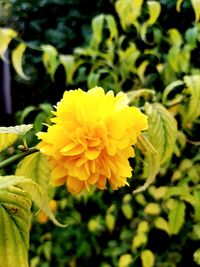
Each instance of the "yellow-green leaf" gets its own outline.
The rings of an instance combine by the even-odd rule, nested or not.
[[[143,0],[117,0],[115,3],[115,7],[117,12],[120,19],[121,25],[123,29],[126,29],[126,27],[133,24],[136,27],[138,27],[139,23],[138,25],[137,19],[140,15],[143,2]]]
[[[160,205],[156,203],[151,202],[153,203],[148,203],[144,210],[144,214],[145,213],[149,215],[153,215],[156,216],[160,214],[161,210]]]
[[[153,25],[157,20],[160,14],[161,10],[161,6],[159,2],[155,1],[147,1],[148,10],[149,14],[149,19],[143,23],[143,26],[142,24],[140,31],[141,37],[144,41],[146,38],[146,34],[147,28]]]
[[[156,228],[164,231],[169,235],[170,231],[169,229],[169,225],[167,221],[163,218],[161,217],[159,217],[155,219],[154,224]]]
[[[147,243],[147,237],[146,233],[142,232],[141,232],[137,234],[136,234],[133,239],[132,242],[132,247],[134,251],[136,249]]]
[[[151,105],[149,104],[146,105],[146,112],[148,116],[148,120],[149,126],[147,132],[146,130],[146,135],[149,140],[158,153],[160,160],[161,164],[165,163],[171,156],[173,152],[177,135],[177,123],[173,116],[171,114],[165,107],[158,103],[156,103]]]
[[[75,61],[74,56],[70,55],[60,55],[60,61],[61,63],[64,67],[66,75],[66,83],[72,83],[73,81],[73,76],[76,69],[75,65]]]
[[[184,0],[177,0],[176,4],[176,8],[179,13],[181,10],[181,5],[183,1]]]
[[[97,45],[101,42],[102,38],[103,25],[104,21],[104,15],[102,14],[99,15],[93,18],[92,22],[92,26],[93,34],[95,42]]]
[[[27,182],[31,179],[25,178],[27,177],[21,176],[10,175],[8,176],[0,176],[0,189],[4,189],[10,187],[8,186],[13,186],[18,184],[22,182]]]
[[[0,132],[0,152],[2,151],[11,145],[17,140],[18,136],[17,134],[11,134],[5,133],[5,134]]]
[[[54,79],[54,75],[57,68],[59,64],[58,57],[58,53],[56,49],[56,48],[51,45],[42,45],[41,47],[43,51],[42,60],[47,72],[50,76],[53,81]]]
[[[130,266],[131,263],[133,259],[131,254],[123,254],[125,255],[121,255],[119,259],[118,267],[126,267]]]
[[[112,40],[113,38],[117,38],[118,36],[118,31],[115,19],[114,18],[112,15],[106,15],[105,18],[107,22],[108,28],[110,32],[110,34],[109,39]]]
[[[185,89],[185,93],[189,95],[189,100],[188,104],[184,106],[183,122],[183,126],[187,126],[187,124],[191,123],[200,116],[200,75],[194,75],[190,76],[184,76],[184,81],[186,84],[187,88]]]
[[[115,226],[115,222],[116,220],[114,215],[110,213],[107,213],[105,218],[105,222],[107,227],[110,232],[112,232],[114,230]]]
[[[143,252],[142,250],[141,257],[142,263],[142,267],[152,267],[154,266],[155,258],[155,257],[152,251],[147,249],[146,248]]]
[[[176,28],[173,28],[168,31],[168,32],[170,39],[171,44],[176,47],[180,47],[183,42],[183,41],[182,37],[180,33]]]
[[[173,204],[169,212],[169,226],[170,234],[178,234],[184,222],[185,218],[185,211],[186,207],[183,201],[175,200],[174,199]]]
[[[55,224],[59,226],[63,226],[56,219],[53,213],[49,208],[48,201],[49,203],[49,195],[51,196],[53,188],[49,186],[50,172],[51,172],[50,167],[46,158],[42,153],[38,152],[25,157],[18,165],[16,171],[16,175],[19,176],[24,176],[31,179],[36,183],[40,185],[44,192],[44,201],[42,204],[40,197],[38,197],[37,191],[33,191],[34,199],[37,204],[40,208],[46,212],[49,217]],[[24,188],[28,189],[32,185],[27,185],[23,184]]]
[[[143,192],[153,181],[159,171],[161,164],[165,163],[169,160],[172,155],[175,146],[175,142],[177,137],[177,124],[175,119],[165,107],[158,103],[150,104],[146,103],[145,107],[146,113],[148,116],[148,125],[149,123],[148,130],[138,140],[138,145],[140,149],[145,155],[144,166],[144,172],[147,177],[147,180],[144,185],[133,191],[133,193]]]
[[[0,134],[15,134],[23,136],[27,134],[26,133],[32,129],[33,127],[33,125],[31,124],[23,124],[21,125],[12,126],[6,127],[0,127]]]
[[[130,220],[133,216],[133,210],[132,206],[128,203],[124,203],[121,208],[123,213],[126,218]]]
[[[20,43],[12,52],[11,57],[13,66],[18,75],[22,78],[26,80],[30,79],[29,78],[28,76],[24,74],[24,72],[22,68],[22,61],[24,52],[26,48],[26,45],[24,43]]]
[[[192,5],[195,13],[195,17],[197,23],[198,22],[200,18],[200,0],[191,0]]]
[[[0,253],[0,267],[9,267],[13,266],[22,267],[29,267],[28,260],[29,238],[29,234],[31,219],[31,201],[29,193],[18,188],[12,186],[8,188],[0,190]]]
[[[138,224],[137,231],[138,235],[140,233],[147,233],[149,229],[149,223],[146,221],[142,221]]]
[[[11,40],[17,36],[17,32],[12,29],[8,28],[0,28],[0,58],[5,61],[7,61],[5,57],[5,53]]]

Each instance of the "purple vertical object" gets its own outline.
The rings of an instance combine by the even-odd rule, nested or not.
[[[10,69],[10,65],[8,63],[4,62],[3,61],[2,72],[2,94],[4,106],[4,110],[6,114],[11,114],[12,112],[12,106],[11,89],[11,84]],[[6,55],[6,58],[8,58],[8,52]]]

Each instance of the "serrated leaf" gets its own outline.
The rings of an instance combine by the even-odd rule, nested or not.
[[[22,182],[27,182],[31,179],[25,178],[27,177],[21,176],[10,175],[8,176],[0,176],[0,189],[4,189],[10,187],[8,186],[13,186],[18,184]]]
[[[4,189],[9,187],[10,186],[16,186],[16,185],[22,189],[25,190],[30,193],[30,195],[33,201],[34,201],[42,207],[44,206],[44,193],[42,190],[42,189],[39,184],[35,183],[32,179],[22,176],[8,175],[10,176],[0,176],[0,189]]]
[[[145,133],[150,142],[156,150],[158,153],[160,160],[161,164],[164,164],[171,156],[173,152],[174,147],[177,136],[177,123],[173,116],[170,113],[165,107],[158,103],[157,103],[150,105],[151,104],[146,105],[146,113],[148,116],[148,129]]]
[[[186,94],[189,94],[189,102],[188,104],[184,106],[184,111],[185,111],[183,115],[183,126],[187,126],[187,124],[192,123],[196,118],[200,116],[200,75],[193,75],[191,76],[184,76],[184,81],[186,84],[187,88],[185,91]]]
[[[26,124],[28,125],[23,124],[23,125],[12,126],[8,127],[0,127],[0,134],[15,134],[23,136],[27,134],[26,133],[32,129],[33,127],[33,125],[31,124]]]
[[[155,1],[147,1],[148,11],[149,15],[149,19],[143,23],[140,29],[141,38],[144,40],[146,39],[146,34],[147,28],[153,25],[157,20],[160,14],[161,10],[161,6],[159,2]]]
[[[155,257],[152,251],[147,249],[146,249],[142,251],[141,256],[142,263],[142,267],[153,267],[154,265]]]
[[[11,40],[17,36],[17,32],[12,29],[8,28],[0,28],[0,58],[5,61],[7,61],[5,57],[5,53]]]
[[[169,235],[169,225],[167,221],[163,218],[161,217],[159,217],[155,219],[154,224],[156,228],[164,231]]]
[[[147,180],[144,185],[133,191],[133,193],[143,192],[153,181],[159,171],[161,165],[165,163],[171,156],[173,152],[175,144],[177,133],[177,128],[176,121],[166,108],[160,104],[156,103],[151,105],[147,103],[145,107],[148,118],[148,127],[147,131],[143,134],[143,138],[138,138],[138,144],[141,150],[145,154],[144,167],[144,172],[147,173]]]
[[[1,189],[0,192],[0,255],[0,267],[9,267],[13,266],[24,267],[29,267],[28,260],[29,236],[29,232],[31,220],[31,201],[29,193],[15,187],[10,187],[7,189]]]
[[[50,167],[48,161],[42,153],[39,152],[32,154],[23,159],[18,165],[16,171],[16,175],[19,176],[24,176],[31,179],[35,182],[40,185],[43,190],[45,195],[44,198],[44,206],[40,199],[38,199],[36,194],[34,199],[37,204],[40,208],[41,209],[45,211],[45,212],[54,223],[59,226],[63,226],[56,219],[53,213],[50,209],[48,204],[49,200],[49,195],[51,195],[53,190],[53,188],[49,186],[49,181],[51,173]],[[27,185],[26,189],[28,189],[30,185]]]
[[[57,68],[59,64],[58,57],[58,53],[56,49],[56,48],[51,45],[42,45],[41,47],[43,51],[42,60],[47,72],[50,76],[53,81],[54,79],[54,75]]]
[[[22,61],[24,52],[26,48],[26,45],[24,43],[20,43],[12,52],[11,57],[13,66],[18,75],[22,78],[26,80],[27,80],[31,79],[26,75],[25,75],[23,70],[22,67]]]
[[[161,163],[160,160],[160,156],[157,151],[148,139],[143,135],[141,135],[138,139],[138,144],[140,149],[143,153],[145,155],[144,166],[144,172],[147,173],[147,179],[145,183],[141,186],[133,191],[133,194],[139,193],[145,191],[151,184],[154,180],[159,171]]]
[[[169,217],[169,226],[170,234],[178,234],[180,230],[183,225],[185,218],[185,211],[186,207],[184,203],[184,202],[178,200],[174,200],[173,204],[170,210],[168,215]]]
[[[195,13],[195,18],[196,22],[198,22],[200,18],[200,0],[191,0],[192,5]]]

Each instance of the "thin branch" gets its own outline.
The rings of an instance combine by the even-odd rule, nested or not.
[[[5,167],[15,162],[16,161],[21,159],[28,155],[32,154],[33,153],[38,152],[38,149],[34,147],[33,147],[31,148],[30,148],[26,151],[23,152],[10,157],[11,158],[8,158],[0,162],[0,169]]]

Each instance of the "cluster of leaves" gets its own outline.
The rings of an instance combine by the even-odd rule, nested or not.
[[[200,172],[198,140],[194,140],[199,121],[200,109],[200,74],[196,58],[200,41],[199,8],[199,1],[191,1],[192,5],[193,23],[181,30],[174,28],[165,30],[159,19],[165,6],[165,1],[149,1],[145,4],[143,0],[116,0],[115,6],[119,19],[118,23],[113,15],[102,14],[92,19],[92,35],[87,46],[74,49],[74,54],[66,55],[61,54],[51,45],[42,45],[35,47],[17,38],[19,44],[12,52],[12,63],[17,73],[23,78],[27,78],[22,69],[23,56],[26,47],[39,49],[42,54],[43,63],[52,80],[59,65],[63,65],[66,73],[66,83],[73,88],[79,85],[90,88],[98,84],[107,90],[111,89],[118,93],[121,89],[126,92],[131,104],[138,106],[149,116],[149,129],[138,139],[138,149],[134,164],[134,176],[130,183],[130,187],[116,192],[93,192],[85,193],[78,197],[66,196],[66,191],[61,189],[54,194],[48,185],[49,169],[45,158],[38,152],[33,154],[23,140],[23,153],[30,154],[18,164],[15,176],[2,176],[0,180],[1,197],[0,204],[0,232],[9,233],[9,238],[0,245],[0,253],[5,261],[8,251],[20,266],[24,266],[21,259],[27,263],[27,251],[29,234],[31,198],[45,211],[54,222],[58,224],[48,203],[53,195],[56,200],[57,209],[56,214],[61,222],[69,226],[65,229],[54,227],[45,216],[34,216],[31,231],[30,266],[88,266],[98,261],[101,267],[117,266],[170,267],[200,264],[200,256],[198,243],[200,239],[200,191],[199,182]],[[0,145],[1,151],[14,143],[19,135],[24,139],[28,125],[0,129]],[[34,125],[36,132],[40,130],[41,121],[49,120],[49,106],[42,105],[38,107],[28,107],[21,113],[20,124],[32,113],[40,111],[36,118]],[[4,42],[0,42],[0,54],[2,59],[10,41],[17,37],[17,32],[10,29],[1,29],[0,36]],[[188,7],[188,1],[177,1],[177,11]],[[20,242],[22,247],[17,256],[13,247]],[[29,143],[35,142],[33,132]],[[22,202],[21,206],[15,201],[19,197]],[[15,237],[14,244],[12,239],[13,233]],[[7,265],[12,266],[8,259]]]

